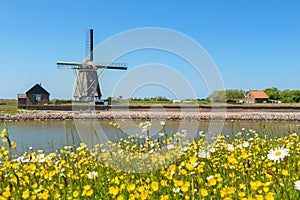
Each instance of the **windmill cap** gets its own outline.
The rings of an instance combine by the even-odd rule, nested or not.
[[[82,63],[82,66],[85,67],[96,69],[97,68],[95,64],[91,61],[86,61]]]

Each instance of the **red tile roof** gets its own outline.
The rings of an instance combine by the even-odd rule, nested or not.
[[[267,94],[263,91],[259,91],[255,90],[256,91],[252,90],[254,91],[250,91],[251,95],[255,97],[253,98],[267,98],[268,99],[269,98]]]

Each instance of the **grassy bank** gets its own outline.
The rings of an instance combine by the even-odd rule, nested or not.
[[[0,99],[0,112],[6,113],[13,114],[17,113],[18,108],[18,104],[17,100],[11,99]]]

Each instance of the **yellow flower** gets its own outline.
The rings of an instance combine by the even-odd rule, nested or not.
[[[168,185],[166,180],[161,180],[160,184],[163,186],[167,186]]]
[[[170,165],[168,169],[170,170],[168,171],[175,171],[176,169],[176,165]]]
[[[171,172],[167,172],[165,175],[166,178],[170,180],[172,179],[173,175]]]
[[[168,200],[168,198],[169,200],[168,195],[162,195],[160,198],[160,200]]]
[[[185,175],[187,174],[187,171],[185,169],[181,169],[180,172],[180,174]]]
[[[136,198],[134,194],[130,194],[129,196],[129,200],[135,200]]]
[[[225,197],[223,196],[227,195],[227,189],[225,188],[223,188],[220,192],[221,197]]]
[[[208,196],[208,191],[205,189],[200,189],[200,192],[201,196],[206,197],[204,196]]]
[[[189,190],[190,184],[189,182],[185,182],[181,187],[181,191],[183,192],[187,192]]]
[[[274,200],[274,197],[272,193],[270,191],[265,197],[266,200]]]
[[[183,181],[179,180],[173,180],[175,188],[176,187],[178,187],[179,185],[179,187],[183,185]]]
[[[216,178],[215,180],[214,176],[210,176],[206,178],[208,182],[209,187],[210,186],[212,186],[216,185]]]
[[[35,171],[36,169],[36,165],[34,164],[30,164],[29,168],[31,171]]]
[[[93,190],[88,190],[86,193],[87,196],[91,196],[93,194]]]
[[[266,194],[269,190],[269,188],[267,187],[263,187],[263,190]]]
[[[148,193],[147,192],[143,192],[140,194],[140,198],[143,200],[147,199],[148,195]]]
[[[7,138],[5,136],[3,139],[2,137],[2,142],[5,143],[7,142]]]
[[[117,198],[117,200],[124,200],[124,199],[122,195],[119,195]]]
[[[238,162],[235,157],[231,156],[229,156],[228,159],[227,159],[230,164],[234,165],[238,164]]]
[[[143,193],[145,189],[143,186],[140,186],[136,189],[141,193]]]
[[[239,192],[238,193],[239,198],[240,197],[244,197],[246,194],[246,193],[241,191]]]
[[[113,196],[117,195],[119,191],[118,187],[110,187],[109,190],[109,194],[112,194]]]
[[[230,194],[234,194],[235,192],[235,188],[234,187],[231,187],[227,188],[227,193]]]
[[[74,191],[73,193],[73,197],[76,198],[79,196],[79,192],[78,191]]]
[[[22,194],[22,198],[24,199],[27,199],[30,195],[29,189],[25,190]]]
[[[48,191],[44,191],[43,193],[40,193],[37,195],[39,199],[42,199],[47,200],[49,196]]]
[[[198,161],[198,157],[194,156],[190,158],[190,162],[192,163],[196,163]]]
[[[16,148],[16,144],[13,140],[11,143],[11,147],[14,148]]]
[[[261,195],[256,195],[256,199],[259,200],[264,200],[263,196]]]
[[[89,185],[85,185],[83,188],[85,191],[90,190],[91,186]]]
[[[283,176],[288,176],[289,174],[288,170],[283,169],[281,172]]]
[[[158,182],[152,182],[151,185],[151,187],[153,191],[157,191],[159,189],[159,185]]]
[[[59,192],[56,192],[54,196],[55,200],[56,199],[60,198],[60,196]]]
[[[13,169],[17,169],[19,165],[18,163],[13,163],[12,166]]]
[[[130,192],[135,190],[135,184],[129,184],[127,187],[127,191]]]
[[[3,137],[4,137],[6,132],[7,132],[7,129],[5,127],[1,132],[0,136]]]
[[[3,151],[3,155],[8,155],[9,151],[8,149],[7,149]]]
[[[254,191],[255,191],[263,184],[259,181],[252,182],[251,180],[250,185],[251,189]]]
[[[188,169],[189,171],[193,171],[194,170],[194,166],[192,164],[188,163],[186,163],[186,167],[185,165],[186,169]]]

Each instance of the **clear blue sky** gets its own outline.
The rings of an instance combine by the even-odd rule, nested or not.
[[[226,88],[231,89],[262,89],[273,86],[283,89],[300,89],[300,1],[279,1],[275,0],[263,1],[246,0],[226,1],[174,1],[169,0],[133,1],[37,1],[15,1],[1,0],[0,5],[0,19],[1,23],[0,42],[1,77],[0,82],[0,98],[16,98],[17,93],[24,93],[36,83],[42,82],[43,86],[51,93],[51,98],[71,98],[74,81],[74,76],[71,70],[57,70],[55,61],[82,61],[84,57],[84,49],[85,33],[87,29],[94,28],[95,45],[99,43],[113,35],[129,29],[145,27],[160,27],[172,29],[188,35],[204,47],[216,64],[221,74]],[[109,96],[112,82],[107,80],[115,81],[126,72],[107,71],[100,80],[106,83],[101,85],[104,97]],[[147,88],[138,95],[153,96],[162,95],[167,93],[155,93],[153,88]],[[197,94],[200,98],[205,98],[208,92],[200,88]],[[197,84],[197,80],[192,78],[193,74],[185,73],[187,79],[191,78],[192,84]],[[129,70],[135,64],[128,62]],[[145,59],[145,63],[152,60]],[[148,57],[152,57],[150,51]]]

